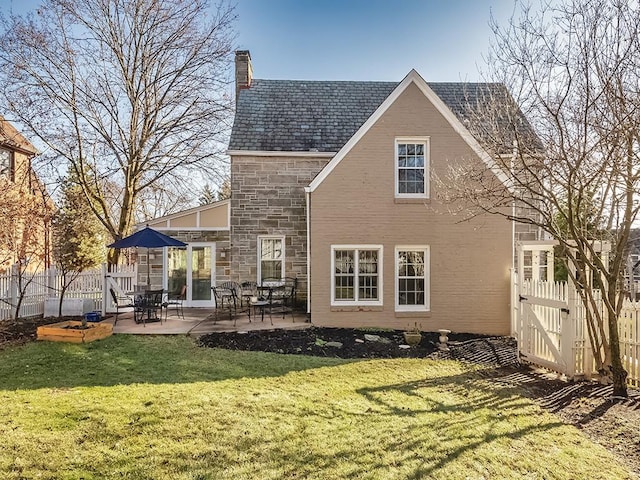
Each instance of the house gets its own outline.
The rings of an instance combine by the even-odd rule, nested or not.
[[[513,266],[514,226],[498,216],[483,216],[462,222],[438,198],[438,187],[432,179],[446,170],[448,162],[462,159],[492,166],[491,158],[469,130],[469,106],[483,88],[505,88],[496,84],[428,83],[413,69],[401,82],[290,81],[254,79],[249,51],[237,51],[236,56],[237,109],[228,151],[231,158],[230,267],[232,279],[260,281],[267,277],[296,277],[313,324],[324,326],[406,328],[415,324],[424,330],[450,329],[454,331],[489,334],[510,334],[510,270]],[[536,233],[522,232],[522,239]]]
[[[33,271],[47,268],[51,263],[50,220],[54,210],[54,206],[43,185],[36,176],[31,166],[31,160],[37,153],[36,148],[7,120],[0,116],[0,212],[0,272],[18,263],[23,271]]]
[[[189,285],[186,306],[213,306],[210,287],[226,280],[262,282],[266,278],[296,277],[298,284],[298,299],[304,302],[312,322],[319,326],[408,328],[417,325],[424,330],[450,329],[454,331],[497,335],[510,333],[510,292],[515,240],[537,240],[538,232],[495,216],[479,216],[463,222],[439,198],[439,187],[434,180],[453,161],[475,162],[490,168],[497,177],[502,178],[479,141],[470,133],[471,105],[480,98],[483,89],[499,89],[503,96],[507,89],[497,84],[428,83],[413,69],[401,82],[288,81],[254,79],[249,51],[237,51],[236,56],[236,113],[228,150],[231,161],[231,199],[148,221],[148,225],[188,243],[188,248],[138,252],[140,282],[145,284],[148,267],[152,285],[176,291],[181,283]]]

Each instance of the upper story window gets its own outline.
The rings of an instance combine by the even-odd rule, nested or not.
[[[396,143],[395,174],[395,196],[399,198],[429,198],[429,143],[428,138],[397,138]]]
[[[5,177],[13,181],[14,179],[14,156],[12,151],[4,148],[0,148],[0,177]]]

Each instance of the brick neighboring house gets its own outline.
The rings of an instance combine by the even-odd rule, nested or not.
[[[51,262],[50,227],[50,220],[55,208],[44,186],[38,179],[31,166],[31,160],[37,153],[36,148],[9,122],[0,115],[0,211],[0,271],[7,269],[18,262],[22,263],[22,269],[28,271],[41,270],[49,267]]]
[[[507,90],[499,84],[427,83],[413,70],[400,82],[291,81],[254,79],[249,51],[237,51],[236,56],[236,114],[228,150],[231,159],[230,264],[231,279],[260,281],[263,277],[298,277],[299,297],[306,298],[312,323],[324,326],[408,328],[416,323],[424,330],[446,329],[487,334],[510,334],[510,270],[513,265],[514,230],[512,223],[491,215],[460,223],[437,199],[437,186],[430,180],[434,173],[443,173],[448,161],[459,159],[491,165],[493,160],[467,128],[474,118],[469,109],[486,89],[500,89],[503,97]],[[535,238],[538,232],[521,230],[520,239]]]

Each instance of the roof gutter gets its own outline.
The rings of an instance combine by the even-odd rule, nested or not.
[[[329,158],[334,156],[336,152],[303,151],[272,151],[250,150],[229,150],[225,151],[227,155],[240,156],[248,156],[271,157],[281,157],[285,156],[290,157],[327,157]]]

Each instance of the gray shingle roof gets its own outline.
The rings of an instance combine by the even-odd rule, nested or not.
[[[254,79],[251,88],[240,91],[229,147],[230,150],[279,151],[305,152],[309,151],[336,152],[348,141],[396,87],[397,82],[306,81],[270,80]],[[473,106],[482,103],[487,95],[501,98],[511,98],[502,84],[474,83],[428,83],[430,87],[468,128],[474,125]],[[480,137],[489,134],[478,129],[470,128],[473,133]]]

